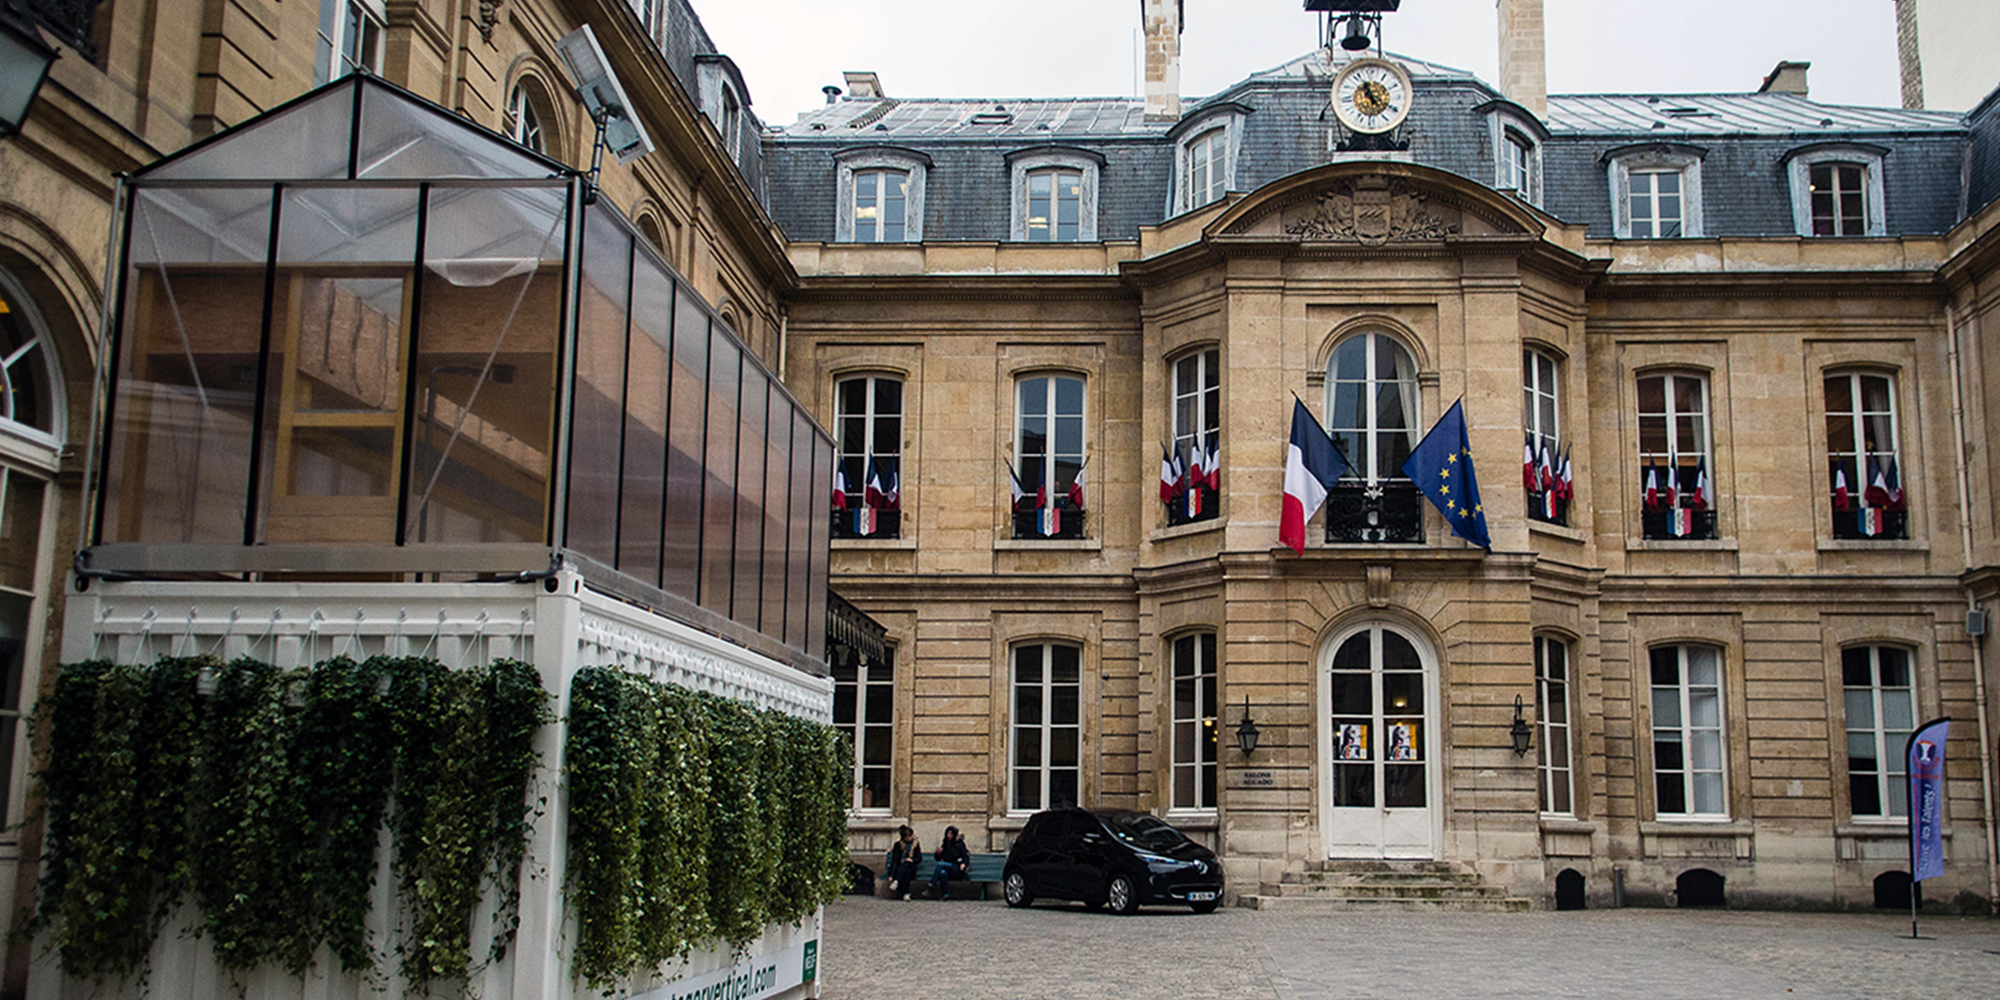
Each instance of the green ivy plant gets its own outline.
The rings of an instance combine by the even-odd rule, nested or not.
[[[471,918],[487,884],[497,887],[494,957],[503,952],[517,922],[519,876],[532,809],[526,793],[537,762],[533,737],[553,716],[534,668],[510,660],[456,671],[425,659],[333,659],[310,668],[282,669],[251,660],[170,657],[146,668],[98,661],[65,666],[41,708],[48,740],[39,782],[47,830],[35,931],[48,934],[66,974],[103,981],[138,972],[170,913],[185,900],[196,902],[219,967],[235,974],[272,962],[303,974],[323,944],[347,971],[375,968],[367,931],[378,841],[387,816],[405,919],[400,970],[415,992],[469,976]]]
[[[774,922],[796,925],[839,894],[848,864],[845,821],[851,760],[846,742],[831,727],[632,675],[610,666],[581,669],[572,680],[566,751],[569,849],[566,895],[578,921],[574,973],[589,987],[607,991],[623,979],[685,955],[695,946],[718,940],[740,949]]]

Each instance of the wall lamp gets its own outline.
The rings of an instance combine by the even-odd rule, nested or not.
[[[0,15],[0,138],[18,134],[51,64],[58,56],[57,51],[44,42],[35,27],[9,14]]]
[[[1234,731],[1239,747],[1246,758],[1253,754],[1258,745],[1261,733],[1259,728],[1251,718],[1249,701],[1246,695],[1243,718]]]
[[[1524,717],[1522,697],[1517,694],[1514,707],[1514,717],[1509,731],[1512,742],[1512,748],[1517,757],[1525,757],[1531,746],[1532,731]]]

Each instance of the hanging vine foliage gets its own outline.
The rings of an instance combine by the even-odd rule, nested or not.
[[[695,946],[718,939],[740,949],[772,922],[797,924],[838,895],[848,863],[845,820],[851,762],[846,742],[831,727],[604,668],[584,668],[573,678],[565,761],[569,792],[567,897],[579,920],[575,973],[586,985],[605,991],[627,977],[685,955]]]
[[[415,992],[469,975],[471,919],[487,884],[497,886],[495,956],[512,937],[530,806],[526,793],[536,765],[533,737],[553,716],[534,668],[510,661],[456,671],[423,659],[333,659],[311,668],[283,669],[250,660],[169,657],[147,668],[94,662],[65,666],[39,711],[48,718],[45,764],[39,776],[47,830],[35,931],[48,934],[66,974],[98,980],[123,978],[142,968],[153,941],[177,905],[193,901],[220,968],[237,973],[272,962],[303,974],[323,944],[346,970],[371,969],[376,961],[366,927],[387,803],[405,919],[401,971]]]

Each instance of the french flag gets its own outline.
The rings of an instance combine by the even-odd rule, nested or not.
[[[848,511],[848,486],[843,463],[837,463],[833,482],[832,499],[833,509],[837,511]]]
[[[1853,506],[1853,498],[1845,472],[1844,466],[1836,467],[1833,494],[1834,510],[1843,512],[1851,510]]]
[[[1885,480],[1889,501],[1887,505],[1888,509],[1899,511],[1905,508],[1905,500],[1904,491],[1901,484],[1899,471],[1895,457],[1892,455],[1888,457],[1885,475]]]
[[[1175,463],[1170,444],[1163,449],[1159,477],[1159,497],[1162,504],[1172,502],[1176,489]]]
[[[1888,482],[1882,467],[1872,454],[1867,458],[1867,480],[1863,489],[1863,499],[1868,506],[1885,507],[1890,505],[1892,500]]]
[[[899,509],[900,501],[900,480],[899,471],[895,464],[890,464],[882,495],[884,510],[895,511]]]
[[[1042,506],[1038,511],[1038,529],[1043,537],[1053,537],[1059,534],[1061,530],[1061,514],[1059,509],[1052,506]]]
[[[1688,499],[1687,506],[1689,510],[1706,510],[1709,504],[1709,494],[1712,488],[1706,468],[1705,457],[1697,460],[1696,480],[1693,490]]]
[[[1643,499],[1643,507],[1647,510],[1654,510],[1658,508],[1660,499],[1657,466],[1648,463],[1646,471]]]
[[[1332,440],[1299,400],[1295,397],[1285,472],[1283,504],[1279,529],[1279,540],[1300,555],[1304,551],[1306,522],[1323,504],[1331,488],[1348,469],[1347,463],[1340,455]]]
[[[1561,459],[1559,477],[1559,490],[1561,498],[1568,501],[1574,501],[1574,488],[1571,461],[1571,450],[1566,448]]]
[[[1214,448],[1206,453],[1206,474],[1205,478],[1207,489],[1220,491],[1220,449],[1219,444]]]
[[[884,503],[884,494],[881,474],[872,458],[868,463],[864,491],[864,503],[866,507],[878,509],[882,508]]]
[[[1524,488],[1530,492],[1536,492],[1538,478],[1536,474],[1534,452],[1532,441],[1532,437],[1524,438],[1523,479]]]
[[[1068,497],[1073,507],[1079,510],[1085,509],[1084,496],[1085,472],[1088,460],[1078,469],[1068,491]]]

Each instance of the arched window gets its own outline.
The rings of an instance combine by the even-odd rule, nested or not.
[[[1909,735],[1917,723],[1910,653],[1902,648],[1883,646],[1856,646],[1841,650],[1841,661],[1851,815],[1858,820],[1900,821],[1907,816],[1907,782],[1904,755]]]
[[[901,468],[903,429],[903,380],[892,376],[861,376],[843,379],[835,386],[835,432],[838,463],[833,538],[900,538]]]
[[[12,300],[12,295],[0,289],[0,420],[53,437],[55,412],[49,348],[35,326]]]
[[[1907,539],[1907,505],[1898,445],[1897,385],[1894,375],[1863,372],[1838,372],[1825,375],[1824,382],[1833,532],[1835,538],[1862,539]]]
[[[545,102],[538,84],[526,77],[516,81],[510,92],[507,109],[507,134],[515,141],[534,152],[547,154],[550,148],[545,131]]]
[[[39,668],[37,622],[46,615],[43,585],[50,571],[43,565],[45,531],[57,494],[50,480],[57,467],[61,408],[52,347],[26,299],[11,281],[0,281],[0,438],[8,439],[0,463],[0,822],[12,824],[21,818],[9,809],[16,772],[28,758],[21,722],[21,695],[36,691]]]
[[[1020,645],[1013,650],[1010,749],[1010,811],[1022,812],[1076,805],[1080,799],[1081,751],[1081,650],[1076,646],[1058,643]]]
[[[1329,362],[1326,381],[1327,429],[1352,467],[1354,475],[1371,484],[1386,480],[1407,480],[1401,470],[1416,442],[1421,428],[1416,364],[1407,350],[1385,333],[1373,332],[1354,335],[1337,345]]]
[[[1557,635],[1536,635],[1534,639],[1534,654],[1537,684],[1536,727],[1540,738],[1536,741],[1540,772],[1541,812],[1546,815],[1569,816],[1574,812],[1570,723],[1570,699],[1569,644]]]
[[[1023,495],[1014,505],[1015,538],[1084,538],[1085,381],[1071,375],[1033,375],[1017,382],[1016,439],[1016,482]]]
[[[1713,647],[1697,645],[1670,645],[1651,648],[1649,658],[1651,689],[1653,763],[1657,817],[1664,819],[1728,819],[1728,815],[1722,651]]]
[[[1637,381],[1642,523],[1644,539],[1715,539],[1717,492],[1711,475],[1708,380],[1701,374],[1642,375]]]

